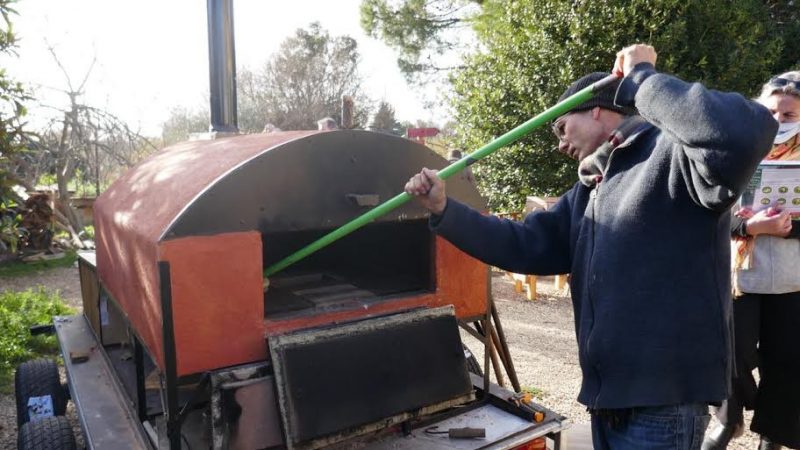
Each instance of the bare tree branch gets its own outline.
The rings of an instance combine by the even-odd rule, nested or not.
[[[102,186],[121,167],[131,166],[144,155],[155,150],[156,146],[109,111],[84,103],[83,97],[88,81],[97,61],[95,56],[81,78],[80,84],[76,87],[68,71],[52,45],[48,45],[48,49],[56,65],[63,75],[67,90],[56,89],[67,97],[68,103],[66,107],[43,105],[45,109],[52,111],[56,114],[43,129],[29,144],[30,151],[19,155],[16,166],[21,178],[26,180],[27,185],[35,184],[41,174],[50,173],[55,175],[58,188],[58,196],[54,199],[59,208],[61,225],[71,234],[71,242],[77,246],[83,245],[79,235],[83,230],[83,221],[71,205],[70,187],[78,177],[81,186],[92,186],[98,194]]]

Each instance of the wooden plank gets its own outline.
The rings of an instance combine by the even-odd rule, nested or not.
[[[518,273],[507,272],[508,275],[514,283],[516,293],[525,293],[527,299],[532,301],[537,299],[537,277],[533,275],[517,274]]]
[[[564,290],[567,286],[569,274],[563,274],[561,275],[556,275],[555,280],[555,284],[556,288],[560,290]]]

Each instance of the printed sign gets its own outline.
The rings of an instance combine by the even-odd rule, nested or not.
[[[795,218],[800,217],[800,162],[790,161],[770,161],[760,164],[742,195],[740,205],[749,207],[756,211],[772,206],[787,210]]]

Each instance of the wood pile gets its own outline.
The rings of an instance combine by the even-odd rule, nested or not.
[[[25,231],[22,236],[20,248],[27,253],[38,251],[42,251],[50,249],[53,237],[54,221],[54,215],[50,200],[49,195],[44,193],[34,193],[25,201],[24,206],[20,212],[22,217],[20,225]]]

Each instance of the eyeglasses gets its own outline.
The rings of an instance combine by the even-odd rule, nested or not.
[[[561,117],[552,124],[551,128],[553,132],[559,141],[559,142],[563,141],[565,134],[565,129],[566,115]]]
[[[773,87],[779,87],[790,86],[796,90],[800,91],[800,82],[793,80],[785,79],[787,78],[773,77],[767,84]]]

